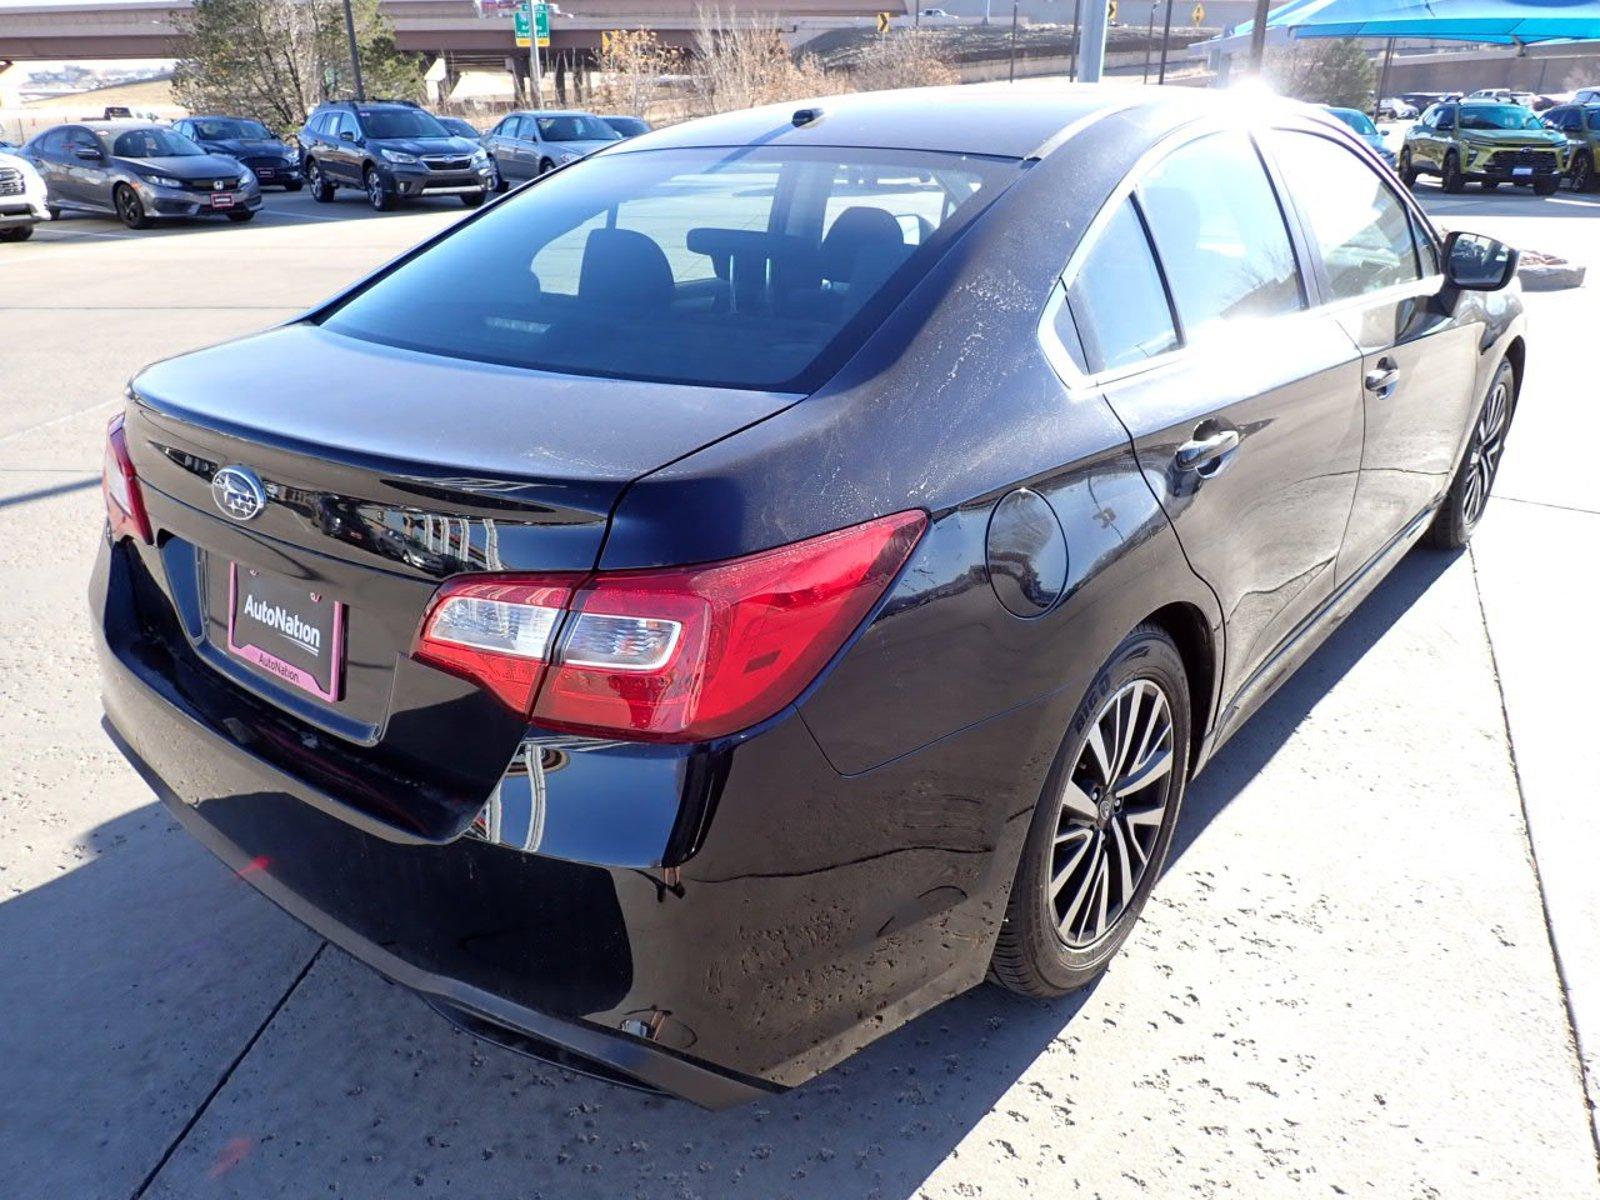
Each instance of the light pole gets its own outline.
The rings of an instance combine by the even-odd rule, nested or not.
[[[1159,6],[1154,0],[1151,5],[1142,79],[1141,83],[1147,84],[1150,68],[1154,26],[1156,13]]]
[[[364,86],[359,55],[359,51],[351,0],[343,0],[343,10],[353,74],[355,97],[358,101],[365,101]]]
[[[1010,40],[1010,59],[1008,77],[1008,82],[1015,82],[1016,43],[1018,24],[1018,0],[1012,0],[1012,14]]]
[[[1172,18],[1173,0],[1166,0],[1166,4],[1158,80],[1158,84],[1164,84],[1168,55],[1168,47]]]
[[[1254,19],[1251,34],[1250,59],[1250,69],[1256,76],[1260,74],[1264,55],[1266,27],[1269,16],[1269,0],[1256,0]]]
[[[1078,57],[1080,33],[1081,0],[1074,0],[1074,12],[1072,41],[1070,49],[1069,66],[1069,74],[1072,81],[1076,82],[1078,77]]]
[[[525,0],[528,12],[530,81],[535,109],[542,109],[541,64],[539,46],[539,34],[536,8],[534,0]]]
[[[1082,23],[1084,44],[1080,58],[1080,79],[1085,82],[1100,82],[1103,72],[1109,16],[1107,0],[1089,0],[1088,10]]]

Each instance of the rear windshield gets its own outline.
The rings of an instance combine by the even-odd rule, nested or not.
[[[1357,110],[1342,108],[1333,108],[1328,110],[1337,118],[1356,132],[1365,136],[1374,135],[1379,132],[1372,120],[1364,113]]]
[[[556,174],[486,213],[348,300],[324,320],[327,327],[343,334],[422,351],[561,372],[783,391],[813,391],[924,272],[959,228],[1017,175],[1016,160],[941,153],[820,148],[679,149],[602,155]]]
[[[448,133],[431,114],[416,109],[359,109],[358,113],[362,127],[368,137],[379,139],[396,139],[426,137],[449,137]]]

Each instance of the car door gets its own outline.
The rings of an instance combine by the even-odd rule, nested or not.
[[[528,180],[539,175],[539,165],[544,149],[539,130],[538,118],[527,114],[520,116],[516,143],[519,178]]]
[[[333,114],[326,160],[323,167],[338,181],[349,184],[361,182],[360,161],[360,152],[357,142],[360,135],[356,119],[352,113],[340,111]]]
[[[36,169],[45,183],[48,201],[53,205],[64,198],[65,147],[67,131],[63,128],[57,128],[40,135],[25,147],[23,155]]]
[[[62,156],[63,168],[61,198],[74,205],[108,211],[112,209],[109,168],[110,164],[106,149],[89,129],[81,126],[68,128],[65,151]],[[80,151],[97,153],[100,157],[82,157]]]
[[[516,135],[521,119],[519,115],[513,114],[504,119],[497,127],[491,138],[491,150],[502,178],[511,183],[519,182],[523,176],[516,157],[517,152]]]
[[[1359,471],[1362,430],[1358,355],[1338,322],[1312,308],[1299,264],[1303,252],[1252,139],[1242,132],[1213,132],[1181,145],[1143,176],[1107,219],[1077,273],[1069,272],[1068,295],[1090,367],[1103,381],[1103,393],[1130,433],[1142,471],[1172,523],[1192,567],[1217,595],[1227,625],[1222,688],[1231,712],[1269,684],[1277,657],[1333,590],[1338,554]]]
[[[1331,136],[1305,130],[1273,130],[1265,143],[1284,178],[1311,243],[1313,265],[1330,310],[1362,353],[1365,436],[1359,483],[1341,556],[1339,579],[1346,580],[1381,552],[1447,488],[1475,404],[1478,328],[1456,321],[1439,266],[1439,249],[1420,214],[1355,152]]]

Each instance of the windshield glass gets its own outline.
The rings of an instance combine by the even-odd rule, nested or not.
[[[1590,130],[1600,130],[1600,108],[1587,109],[1587,125]]]
[[[324,320],[327,328],[341,334],[432,353],[567,373],[797,392],[811,391],[832,373],[936,259],[953,234],[1018,174],[1015,160],[952,154],[865,149],[763,147],[683,149],[608,155],[586,161],[497,206],[347,300]]]
[[[620,134],[627,136],[638,135],[649,131],[649,125],[642,119],[630,117],[605,117],[604,122]]]
[[[435,138],[451,136],[432,115],[418,109],[362,109],[357,111],[362,126],[368,137],[378,139]]]
[[[460,136],[475,139],[480,136],[477,130],[465,121],[457,118],[440,118],[440,123],[445,126],[447,132]]]
[[[192,124],[199,137],[211,140],[272,140],[272,134],[263,124],[252,120],[227,118],[207,118],[194,120]]]
[[[1475,105],[1462,105],[1460,109],[1460,128],[1464,130],[1506,130],[1541,129],[1542,125],[1539,118],[1529,110],[1513,105]]]
[[[599,118],[585,114],[536,117],[540,139],[551,142],[588,141],[606,141],[619,140],[621,135]]]
[[[1377,135],[1378,131],[1372,120],[1364,113],[1358,110],[1343,108],[1334,108],[1329,111],[1340,120],[1356,132],[1364,136]]]
[[[112,154],[118,157],[135,158],[176,157],[202,155],[206,153],[196,143],[170,129],[150,128],[124,132],[117,136],[112,147]]]

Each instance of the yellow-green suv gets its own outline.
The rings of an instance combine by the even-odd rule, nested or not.
[[[1566,169],[1569,155],[1566,136],[1547,127],[1534,112],[1520,105],[1488,100],[1434,104],[1406,134],[1396,169],[1407,186],[1413,186],[1419,174],[1438,174],[1445,192],[1460,192],[1470,179],[1489,191],[1503,183],[1531,186],[1538,195],[1554,194]]]
[[[1597,177],[1597,155],[1600,151],[1600,103],[1562,105],[1547,111],[1544,116],[1545,125],[1565,137],[1569,146],[1569,161],[1567,175],[1574,190],[1585,191],[1594,188]]]

